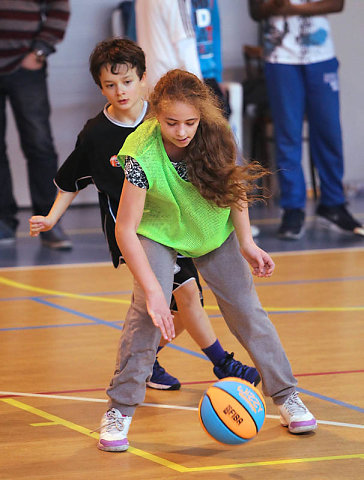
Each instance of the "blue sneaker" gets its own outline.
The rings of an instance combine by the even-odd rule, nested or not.
[[[158,361],[157,356],[155,362],[153,366],[153,372],[151,377],[149,381],[145,384],[150,388],[164,390],[180,390],[181,385],[178,379],[168,374],[163,367],[161,367]]]
[[[228,377],[235,377],[240,378],[247,381],[251,383],[255,386],[258,385],[261,380],[260,376],[256,368],[245,365],[238,361],[233,358],[234,353],[225,352],[225,357],[218,365],[214,366],[213,370],[216,376],[220,379]]]

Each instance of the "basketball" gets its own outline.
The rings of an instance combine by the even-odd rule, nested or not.
[[[234,445],[242,444],[254,438],[260,430],[265,420],[266,408],[264,398],[258,389],[248,382],[237,378],[229,377],[218,381],[207,389],[200,401],[198,410],[200,421],[205,431],[215,440],[223,444]]]

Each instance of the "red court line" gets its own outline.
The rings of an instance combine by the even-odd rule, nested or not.
[[[105,391],[105,388],[93,388],[91,389],[85,389],[63,390],[58,391],[38,392],[35,394],[39,395],[54,395],[74,393],[87,393],[101,391]],[[316,372],[308,373],[294,374],[295,377],[308,376],[332,375],[343,374],[360,373],[364,373],[364,368],[359,370],[338,371],[326,372]],[[199,381],[187,382],[181,382],[181,385],[188,385],[209,384],[213,383],[217,381],[217,378],[212,380]],[[19,397],[22,395],[0,395],[0,398],[6,398]]]
[[[344,374],[357,373],[364,373],[364,369],[360,369],[361,370],[336,371],[328,372],[312,372],[308,373],[294,374],[295,377],[311,376],[330,375]],[[181,382],[181,386],[182,385],[203,384],[217,381],[215,378],[215,380],[209,381],[183,382]]]

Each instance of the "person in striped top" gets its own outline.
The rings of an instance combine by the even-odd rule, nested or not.
[[[22,150],[27,160],[27,165],[32,206],[34,212],[48,212],[55,198],[56,188],[53,182],[57,169],[57,155],[54,147],[49,119],[50,109],[47,88],[47,56],[54,52],[56,44],[63,39],[70,14],[69,0],[0,0],[0,193],[0,245],[13,244],[18,223],[16,216],[18,208],[13,193],[9,160],[6,153],[5,135],[6,121],[6,101],[9,100],[13,111],[20,138]],[[71,242],[59,226],[54,230],[42,234],[42,243],[50,248],[63,249],[71,248]]]

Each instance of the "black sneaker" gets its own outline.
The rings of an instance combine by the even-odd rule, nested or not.
[[[353,217],[346,208],[345,204],[329,207],[322,205],[318,205],[316,212],[320,219],[323,224],[324,225],[344,233],[352,233],[360,236],[364,236],[364,227],[356,220]]]
[[[15,229],[11,228],[5,221],[1,220],[0,221],[0,245],[3,246],[11,245],[11,244],[15,243]]]
[[[68,236],[65,234],[60,225],[56,224],[51,230],[44,232],[40,233],[42,244],[47,247],[52,249],[59,250],[72,250],[72,244]]]
[[[305,212],[301,209],[285,209],[283,215],[281,224],[278,231],[278,237],[282,239],[291,240],[298,240],[303,236],[304,232],[304,226]]]
[[[213,371],[216,376],[220,379],[228,377],[235,377],[240,378],[249,382],[256,386],[260,383],[261,379],[259,373],[255,367],[250,367],[233,358],[234,353],[225,352],[225,356],[219,364],[214,366]]]

